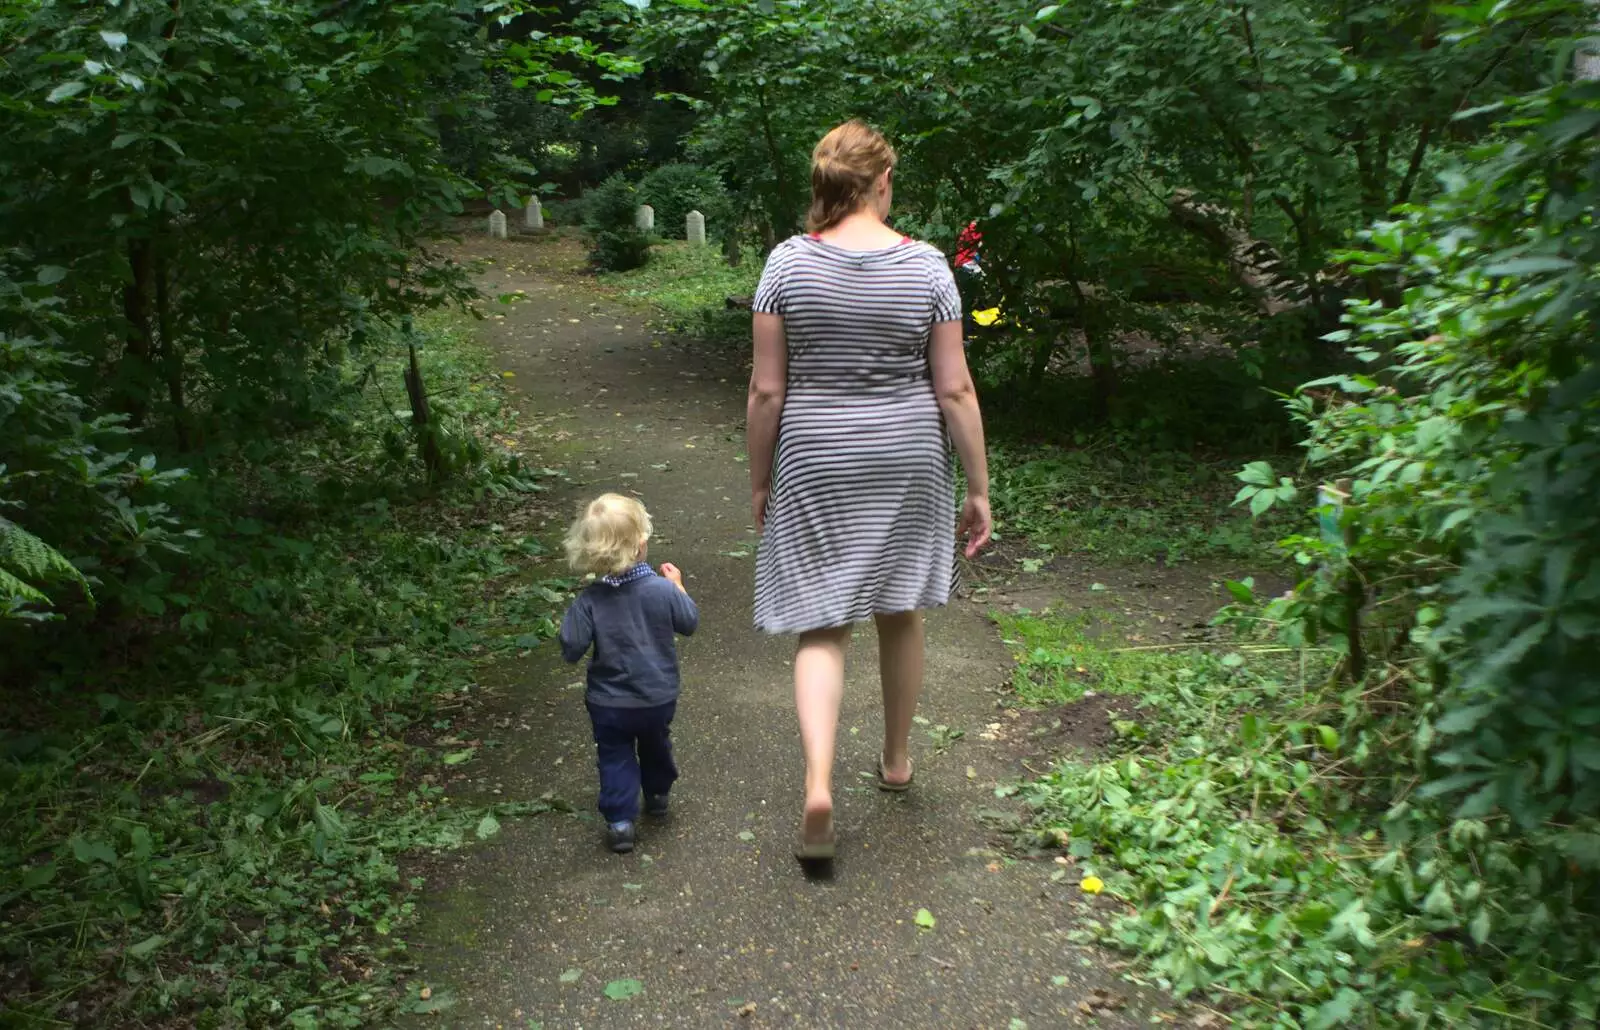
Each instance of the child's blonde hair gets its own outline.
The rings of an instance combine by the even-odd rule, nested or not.
[[[565,539],[565,547],[569,563],[574,570],[599,576],[619,574],[629,569],[639,560],[641,551],[652,533],[652,523],[646,508],[635,499],[614,493],[607,493],[590,502],[568,530]]]

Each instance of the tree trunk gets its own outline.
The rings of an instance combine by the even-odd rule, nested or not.
[[[1058,338],[1053,332],[1041,336],[1035,345],[1028,375],[1030,387],[1036,390],[1041,386],[1047,374],[1049,365],[1056,351],[1058,344]]]
[[[124,405],[135,425],[143,424],[148,410],[148,386],[151,368],[151,333],[149,303],[149,286],[152,273],[152,258],[149,240],[130,239],[127,244],[131,278],[123,286],[123,313],[128,325],[119,391],[124,394]]]
[[[413,427],[418,439],[419,452],[430,483],[436,482],[442,476],[443,464],[434,426],[431,422],[430,407],[413,340],[409,339],[409,324],[408,320],[408,345],[409,361],[404,377],[413,417]]]
[[[188,452],[192,444],[185,396],[184,361],[181,345],[174,335],[170,303],[168,266],[162,240],[155,245],[154,269],[156,312],[159,341],[159,357],[167,387],[175,435],[180,451]]]

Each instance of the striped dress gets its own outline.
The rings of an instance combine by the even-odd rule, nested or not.
[[[757,561],[754,618],[758,629],[775,634],[845,626],[873,616],[936,607],[945,604],[956,582],[954,482],[947,431],[933,389],[929,359],[930,330],[935,323],[961,319],[961,305],[954,279],[942,253],[929,245],[910,242],[874,251],[848,251],[811,236],[796,236],[777,247],[768,258],[753,304],[754,311],[783,317],[787,349],[787,385],[779,429],[767,519]]]

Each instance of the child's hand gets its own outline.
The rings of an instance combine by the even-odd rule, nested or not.
[[[681,590],[685,589],[681,570],[671,563],[663,563],[660,568],[661,574]]]

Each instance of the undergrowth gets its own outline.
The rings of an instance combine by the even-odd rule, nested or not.
[[[691,246],[685,243],[662,243],[651,248],[648,264],[629,272],[600,275],[601,284],[627,298],[649,304],[661,313],[667,330],[721,342],[748,343],[750,316],[748,310],[728,309],[725,303],[728,297],[752,296],[762,269],[761,255],[747,251],[739,267],[729,267],[719,248],[712,246]]]
[[[496,833],[501,818],[551,809],[551,798],[482,806],[452,801],[475,756],[495,741],[457,739],[454,721],[476,696],[472,662],[497,651],[530,646],[549,634],[565,581],[542,581],[528,562],[544,548],[523,526],[540,480],[497,444],[518,428],[493,373],[459,329],[437,321],[418,340],[446,454],[459,457],[451,486],[427,488],[414,454],[395,352],[351,373],[338,408],[316,432],[207,457],[181,488],[197,534],[183,562],[159,573],[86,633],[67,622],[44,626],[6,658],[30,677],[8,691],[0,748],[0,1023],[13,1026],[339,1027],[381,1022],[399,1008],[438,1006],[400,988],[414,880],[402,879],[400,859],[408,851],[451,847]]]
[[[1024,648],[1018,688],[1027,701],[1061,701],[1081,695],[1084,684],[1138,696],[1138,710],[1117,717],[1113,753],[1088,762],[1068,761],[1023,788],[1042,838],[1064,842],[1084,878],[1097,877],[1115,904],[1098,907],[1084,935],[1139,957],[1149,979],[1179,995],[1207,998],[1241,1026],[1328,1030],[1337,1027],[1569,1027],[1575,998],[1594,1010],[1594,940],[1567,903],[1555,897],[1531,903],[1568,863],[1561,827],[1520,840],[1504,819],[1438,819],[1429,804],[1386,777],[1397,748],[1412,747],[1386,723],[1363,715],[1371,705],[1398,714],[1426,701],[1424,683],[1396,674],[1376,687],[1346,687],[1331,679],[1329,654],[1270,645],[1170,652],[1119,650],[1077,625],[1022,616],[1005,623],[1006,635]],[[1508,939],[1502,925],[1521,927]]]
[[[1078,700],[1087,693],[1139,694],[1149,678],[1184,667],[1192,658],[1192,648],[1185,645],[1119,645],[1120,628],[1108,611],[1065,613],[1019,611],[996,613],[995,618],[1005,643],[1012,648],[1017,662],[1011,686],[1019,699],[1028,704],[1063,704]]]
[[[1254,521],[1231,504],[1238,487],[1232,476],[1238,463],[1226,460],[1215,461],[1180,452],[1153,452],[1139,449],[1134,441],[1108,436],[1076,448],[998,443],[991,447],[991,498],[999,529],[1009,536],[1024,536],[1040,548],[1056,553],[1087,553],[1114,559],[1180,561],[1201,558],[1263,558],[1272,554],[1282,518]]]

